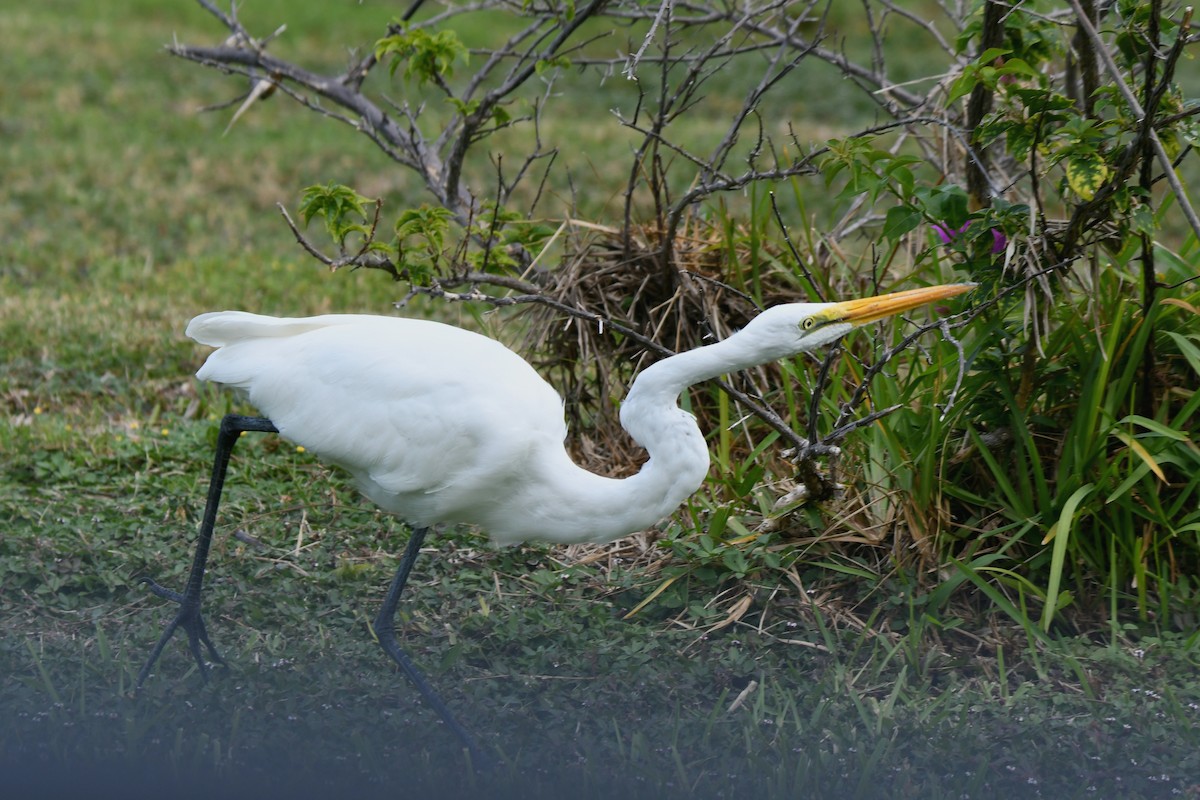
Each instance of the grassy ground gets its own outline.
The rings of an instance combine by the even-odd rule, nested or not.
[[[345,793],[432,796],[434,789],[487,796],[922,797],[1168,797],[1200,794],[1200,691],[1195,638],[1145,631],[1043,645],[975,621],[930,621],[903,582],[831,581],[829,571],[796,569],[809,594],[747,584],[763,613],[708,630],[668,624],[666,611],[620,619],[658,584],[624,559],[582,564],[569,552],[534,546],[496,552],[470,532],[433,537],[403,610],[406,645],[502,765],[485,779],[465,771],[456,743],[372,644],[366,625],[407,535],[402,525],[373,511],[335,474],[271,437],[246,437],[235,457],[205,600],[211,633],[233,667],[203,685],[181,642],[175,641],[140,694],[130,684],[170,611],[134,582],[143,573],[176,587],[183,581],[203,498],[215,425],[232,401],[191,381],[202,354],[180,334],[185,320],[200,310],[233,306],[286,314],[384,309],[397,292],[379,276],[325,275],[300,254],[272,208],[310,183],[336,180],[363,187],[380,180],[369,144],[280,103],[266,104],[223,140],[224,115],[194,115],[192,109],[227,96],[224,79],[163,55],[169,38],[209,42],[217,33],[205,14],[181,1],[108,4],[40,3],[0,9],[0,44],[15,76],[0,87],[0,343],[0,675],[0,757],[13,781],[29,781],[40,793],[143,796],[162,791],[248,795],[286,786],[301,797]],[[267,4],[248,5],[243,17],[290,22],[285,47],[337,52],[338,43],[369,41],[386,15],[357,5],[334,24]],[[700,585],[691,601],[705,603],[712,591]]]

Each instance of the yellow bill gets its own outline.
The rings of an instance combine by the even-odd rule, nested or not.
[[[829,314],[830,321],[848,322],[856,326],[862,325],[915,308],[919,306],[953,297],[972,290],[978,284],[970,283],[962,283],[920,288],[866,298],[847,301],[833,304]]]

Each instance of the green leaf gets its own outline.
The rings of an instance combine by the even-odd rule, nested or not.
[[[439,253],[443,247],[450,220],[453,216],[451,212],[443,207],[424,204],[416,209],[407,209],[399,216],[395,224],[396,237],[401,240],[414,235],[424,237],[434,251],[433,255]]]
[[[475,112],[479,106],[481,102],[477,99],[465,102],[455,97],[448,97],[444,100],[454,106],[456,110],[461,116],[466,117]]]
[[[1085,151],[1072,154],[1066,159],[1065,168],[1068,185],[1078,196],[1085,200],[1090,200],[1094,197],[1097,190],[1102,186],[1108,175],[1108,166],[1097,152]]]
[[[905,199],[912,194],[915,181],[914,173],[910,166],[923,164],[922,159],[908,155],[898,155],[888,161],[883,170],[883,174],[888,177],[900,187],[899,195]]]
[[[992,47],[984,51],[974,62],[980,65],[991,65],[997,59],[1008,55],[1013,51],[1010,49]]]
[[[957,79],[952,86],[947,96],[946,105],[948,106],[957,100],[971,92],[979,81],[978,75],[973,71],[966,72]]]
[[[1032,624],[1028,617],[1010,601],[1006,595],[998,590],[980,574],[982,569],[978,570],[972,565],[948,556],[948,560],[966,575],[973,585],[990,599],[995,606],[1005,612],[1014,620],[1023,626],[1030,638],[1047,644],[1051,641],[1044,632]]]
[[[870,192],[875,196],[881,185],[886,182],[867,165],[860,162],[852,162],[850,168],[847,183],[837,197],[842,198],[853,197]]]
[[[969,215],[969,203],[965,189],[956,185],[943,185],[934,187],[920,187],[914,193],[927,216],[952,230],[957,230],[965,224]]]
[[[894,241],[913,230],[925,219],[918,209],[906,204],[894,207],[888,210],[883,229],[883,235],[890,240]]]
[[[1021,127],[1020,123],[998,114],[989,114],[984,119],[975,129],[973,138],[979,147],[986,147],[1015,127]]]
[[[1200,375],[1200,346],[1197,346],[1190,338],[1174,332],[1168,332],[1167,335],[1173,339],[1188,362],[1198,375]]]
[[[568,68],[571,63],[571,59],[565,56],[560,55],[547,59],[540,59],[535,62],[535,73],[540,76],[553,69],[564,68]]]
[[[356,231],[365,234],[370,232],[363,224],[367,216],[366,206],[372,201],[346,186],[332,182],[325,185],[312,185],[303,190],[299,212],[306,226],[315,217],[321,217],[324,221],[326,229],[331,238],[342,246],[348,233]]]
[[[1009,152],[1016,160],[1023,162],[1028,158],[1035,139],[1035,130],[1033,126],[1018,124],[1014,124],[1006,131],[1006,145]]]
[[[1128,423],[1140,426],[1152,432],[1176,441],[1188,441],[1188,436],[1182,432],[1173,429],[1155,420],[1140,415],[1130,414],[1119,420],[1118,424],[1123,424]]]
[[[1147,203],[1137,203],[1130,212],[1128,217],[1132,228],[1135,232],[1151,235],[1155,233],[1157,226],[1155,222],[1153,209]]]
[[[745,575],[749,570],[749,566],[743,553],[738,548],[730,547],[723,552],[722,556],[722,560],[727,569],[739,577]]]
[[[1039,72],[1022,59],[1019,58],[1007,59],[1004,64],[997,71],[1002,75],[1023,75],[1031,77],[1040,77],[1041,73]]]
[[[1057,522],[1049,530],[1043,543],[1053,540],[1054,544],[1052,554],[1050,575],[1046,595],[1046,602],[1041,623],[1042,630],[1048,632],[1060,600],[1059,592],[1071,526],[1075,519],[1077,506],[1093,491],[1093,484],[1089,483],[1079,488],[1069,497],[1064,505]]]
[[[418,85],[431,81],[437,76],[448,77],[452,75],[454,64],[459,61],[467,63],[469,59],[469,51],[454,31],[448,30],[433,34],[420,28],[385,37],[376,42],[376,58],[382,62],[389,56],[394,57],[389,67],[393,76],[401,62],[406,62],[404,75],[406,79],[416,78]]]
[[[989,48],[970,64],[965,67],[963,73],[954,83],[951,87],[945,104],[949,105],[972,91],[978,83],[982,82],[994,87],[1000,75],[1014,73],[1022,71],[1019,67],[1006,71],[1003,66],[997,67],[993,62],[1013,51],[1000,48]],[[1019,62],[1026,69],[1030,69],[1023,62]]]
[[[1106,506],[1125,496],[1133,486],[1137,484],[1150,470],[1149,466],[1144,462],[1132,469],[1126,479],[1113,490],[1104,501]]]
[[[313,216],[324,216],[331,214],[342,216],[352,211],[365,216],[365,208],[369,200],[345,185],[331,183],[324,185],[312,185],[303,190],[300,212],[306,224],[310,222]]]
[[[1165,483],[1167,479],[1159,463],[1139,441],[1125,431],[1116,430],[1111,433],[1126,444],[1129,448],[1159,479]]]

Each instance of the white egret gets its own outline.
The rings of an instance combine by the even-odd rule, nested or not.
[[[973,285],[956,283],[843,302],[782,304],[762,312],[730,338],[655,362],[637,376],[620,411],[622,425],[650,456],[638,473],[622,480],[599,476],[573,464],[564,447],[566,431],[561,398],[522,357],[490,338],[437,322],[367,315],[331,315],[306,318],[277,318],[235,311],[201,314],[185,330],[197,342],[216,347],[196,376],[241,390],[267,418],[227,416],[221,424],[209,493],[192,569],[183,594],[144,579],[155,593],[181,605],[138,676],[140,687],[176,629],[183,628],[202,674],[207,671],[199,647],[203,642],[215,662],[225,664],[210,641],[200,612],[201,586],[226,469],[235,441],[243,431],[275,432],[349,472],[366,497],[411,525],[414,530],[373,627],[380,644],[480,762],[487,759],[397,644],[392,624],[396,606],[428,527],[440,523],[478,524],[500,545],[532,540],[555,542],[606,542],[648,527],[671,513],[701,485],[709,467],[709,452],[693,416],[678,407],[679,394],[694,383],[805,352],[836,340],[856,326],[968,291]]]

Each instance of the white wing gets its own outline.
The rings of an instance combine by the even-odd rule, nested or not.
[[[484,499],[502,497],[505,484],[520,481],[540,452],[549,446],[561,452],[566,433],[561,398],[523,359],[493,339],[440,323],[391,317],[340,315],[287,319],[229,311],[200,315],[189,324],[186,334],[199,342],[217,346],[196,376],[241,389],[286,438],[349,470],[371,500],[417,525],[461,521],[478,522],[489,516],[477,508]]]

